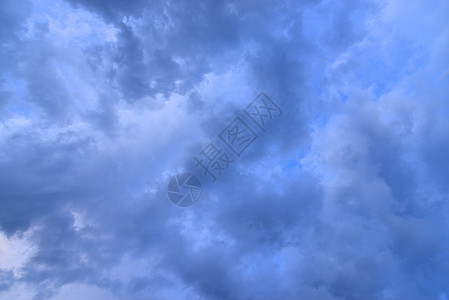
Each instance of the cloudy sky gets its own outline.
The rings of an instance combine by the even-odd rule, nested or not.
[[[182,1],[70,0],[0,1],[0,299],[100,300],[139,299],[288,299],[333,300],[371,299],[448,300],[449,294],[449,2],[445,0],[336,1],[326,0],[283,1],[211,0]],[[173,175],[184,172],[196,175],[203,188],[200,200],[193,206],[181,208],[170,202],[166,188]],[[218,136],[236,116],[258,136],[239,157],[229,150]],[[266,122],[264,131],[244,113],[244,108],[263,91],[284,111]],[[232,162],[214,182],[194,160],[212,141]]]

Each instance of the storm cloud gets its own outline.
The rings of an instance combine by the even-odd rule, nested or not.
[[[2,1],[0,10],[0,299],[314,299],[318,300],[357,299],[447,299],[449,291],[449,159],[449,102],[449,44],[448,3],[444,1],[341,1],[129,1],[46,0],[40,1]],[[233,162],[214,183],[193,158],[211,142],[221,145],[219,134],[237,115],[251,127],[258,138],[239,156],[229,152]],[[193,173],[200,179],[203,189],[201,199],[192,207],[178,208],[168,200],[167,185],[172,176],[181,172]],[[283,110],[262,130],[247,118],[244,108],[262,91]]]

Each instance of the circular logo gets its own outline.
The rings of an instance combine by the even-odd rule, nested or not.
[[[202,191],[201,183],[197,177],[192,174],[188,173],[181,173],[174,176],[170,181],[168,185],[168,196],[171,202],[177,206],[182,207],[188,207],[193,205],[199,201]]]

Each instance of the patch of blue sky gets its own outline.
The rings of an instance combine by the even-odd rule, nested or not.
[[[13,98],[10,105],[8,106],[8,110],[13,113],[24,116],[28,116],[32,109],[29,103],[27,103],[24,99],[26,92],[26,82],[13,76],[13,75],[7,72],[2,73],[3,83],[3,89],[9,92],[8,94]]]
[[[357,51],[353,55],[358,66],[354,71],[354,77],[362,88],[371,88],[376,97],[389,92],[394,87],[408,74],[412,73],[419,69],[424,67],[429,61],[429,51],[426,49],[417,45],[410,41],[403,40],[399,40],[388,44],[384,48],[380,45],[374,42],[367,48]]]

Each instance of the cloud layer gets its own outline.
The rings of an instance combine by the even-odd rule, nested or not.
[[[318,300],[357,299],[447,299],[449,292],[449,225],[448,96],[449,88],[449,44],[448,3],[440,0],[431,5],[425,1],[257,1],[123,1],[1,1],[0,7],[0,299],[314,299]],[[259,137],[218,179],[213,183],[195,164],[194,157],[211,141],[221,145],[218,134],[236,115],[245,119]],[[203,198],[192,207],[179,209],[168,201],[166,189],[171,176],[180,172],[192,172],[203,182]],[[284,113],[269,124],[265,132],[246,119],[242,109],[263,91],[280,105]]]

